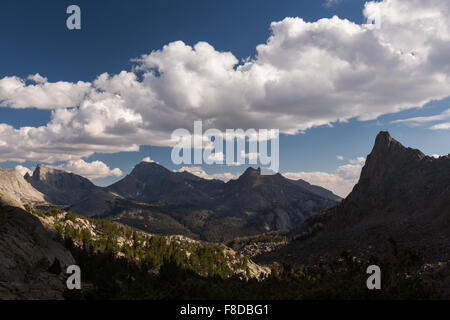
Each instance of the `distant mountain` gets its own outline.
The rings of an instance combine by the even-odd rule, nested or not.
[[[418,150],[405,147],[390,136],[388,132],[379,132],[372,151],[367,158],[358,183],[348,197],[335,207],[311,216],[302,227],[298,239],[286,247],[258,258],[257,261],[281,261],[291,263],[317,262],[318,260],[339,255],[343,250],[350,250],[355,254],[385,253],[393,240],[398,246],[422,253],[430,261],[442,261],[450,259],[450,156],[444,156],[437,159],[425,155]]]
[[[76,174],[70,173],[50,167],[42,165],[38,165],[31,176],[27,173],[24,178],[36,189],[45,195],[45,199],[49,202],[56,205],[69,205],[74,204],[92,195],[92,193],[98,191],[100,188],[96,186],[89,180]]]
[[[228,240],[236,236],[242,236],[256,234],[273,230],[289,230],[299,226],[308,216],[317,211],[336,204],[336,201],[324,198],[295,184],[278,174],[269,176],[261,174],[260,170],[250,168],[245,171],[239,179],[230,181],[226,183],[216,180],[206,180],[186,172],[173,172],[155,163],[148,163],[144,162],[137,165],[127,177],[107,188],[109,191],[140,204],[140,208],[114,213],[119,221],[152,232],[161,231],[161,224],[169,225],[180,231],[185,227],[184,234],[191,236],[195,235],[206,240]],[[154,219],[160,219],[161,223],[154,223]]]
[[[315,212],[327,207],[332,206],[337,202],[320,196],[304,188],[292,183],[280,174],[268,175],[261,175],[261,169],[254,169],[250,167],[236,180],[232,180],[227,183],[223,195],[219,201],[228,213],[238,216],[247,216],[253,223],[260,224],[264,229],[264,231],[277,230],[289,230],[299,225],[308,217]]]
[[[215,195],[221,192],[224,182],[219,180],[206,180],[187,172],[173,172],[156,163],[142,162],[134,167],[131,173],[121,180],[107,188],[109,190],[126,198],[148,203],[158,202],[170,205],[197,206],[201,204],[201,206],[213,199]]]
[[[75,212],[81,212],[85,215],[90,216],[101,216],[107,214],[120,205],[129,207],[130,203],[121,197],[112,193],[104,188],[96,186],[89,180],[81,176],[61,170],[42,165],[38,165],[32,175],[26,174],[25,179],[37,190],[43,194],[44,198],[48,203],[69,209]]]
[[[8,195],[8,196],[16,201],[24,204],[33,205],[41,205],[46,204],[46,200],[44,198],[44,194],[38,191],[28,182],[24,178],[19,172],[13,169],[0,169],[0,194]]]

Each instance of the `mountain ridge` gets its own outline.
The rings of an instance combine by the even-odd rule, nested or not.
[[[86,178],[44,165],[38,165],[32,175],[27,174],[24,178],[30,185],[44,195],[45,201],[78,213],[89,216],[109,217],[117,221],[154,233],[171,234],[175,232],[188,236],[214,241],[230,240],[233,236],[245,236],[275,230],[290,230],[296,228],[311,214],[326,207],[333,206],[337,201],[324,197],[309,190],[278,174],[270,175],[262,175],[261,170],[250,167],[237,179],[226,182],[218,180],[207,180],[187,172],[173,172],[156,163],[140,162],[129,174],[119,181],[107,187],[98,187]]]

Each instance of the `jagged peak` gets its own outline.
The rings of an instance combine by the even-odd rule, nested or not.
[[[361,181],[371,181],[376,185],[380,185],[385,176],[393,174],[405,166],[413,162],[420,161],[426,157],[420,150],[406,147],[396,140],[386,131],[381,131],[376,137],[374,146],[367,158],[364,166],[361,172],[360,179],[358,185],[360,185]],[[353,194],[353,191],[349,196],[350,198]]]
[[[34,179],[42,179],[45,175],[55,173],[65,173],[65,171],[54,168],[46,165],[40,164],[38,164],[35,169],[32,176],[30,176]]]
[[[41,164],[38,164],[34,172],[38,172],[42,173],[47,172],[53,172],[58,171],[63,172],[63,170],[60,170],[50,166]]]
[[[387,154],[399,153],[403,153],[408,152],[420,159],[426,156],[419,150],[405,147],[399,142],[392,137],[389,132],[385,131],[380,131],[375,140],[375,143],[371,155],[379,155],[381,156]]]
[[[403,147],[398,141],[393,138],[392,137],[388,131],[380,131],[377,136],[375,140],[375,144],[374,149],[377,148],[388,148],[392,145],[398,145],[402,147]]]
[[[242,176],[247,175],[260,175],[261,173],[261,168],[258,168],[256,169],[252,167],[248,167],[244,172],[242,175]]]

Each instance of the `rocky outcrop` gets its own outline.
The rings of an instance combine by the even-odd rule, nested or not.
[[[0,169],[0,193],[5,194],[17,202],[30,205],[42,205],[46,203],[45,199],[43,194],[35,189],[31,184],[27,182],[21,174],[17,171],[13,169]]]
[[[38,218],[25,211],[22,205],[7,195],[0,193],[0,299],[62,299],[65,287],[63,270],[69,265],[74,264],[74,260],[71,254],[56,240],[56,233],[44,226]]]
[[[345,250],[350,250],[355,254],[367,254],[387,252],[391,243],[393,239],[399,247],[410,249],[423,254],[428,261],[446,261],[450,259],[450,156],[444,156],[437,159],[425,155],[418,150],[404,147],[386,132],[379,132],[372,151],[367,158],[358,183],[348,197],[337,206],[307,220],[298,239],[282,249],[260,257],[257,261],[279,260],[292,263],[308,263],[338,255]]]

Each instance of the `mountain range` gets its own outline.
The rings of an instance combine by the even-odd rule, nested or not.
[[[247,236],[272,231],[283,230],[288,231],[299,227],[307,217],[320,210],[336,205],[341,199],[324,188],[312,185],[302,180],[295,181],[287,179],[280,174],[262,175],[260,169],[248,168],[238,179],[227,182],[204,179],[187,172],[173,172],[156,163],[141,162],[123,179],[107,187],[96,186],[89,180],[78,175],[39,164],[31,175],[27,174],[23,177],[13,170],[4,170],[0,178],[0,191],[3,187],[8,193],[17,195],[23,203],[47,207],[56,206],[87,216],[102,217],[138,228],[144,231],[163,235],[178,234],[210,241],[227,241],[239,236]]]
[[[169,244],[174,241],[185,246],[196,245],[200,253],[198,257],[209,262],[211,251],[225,253],[226,263],[236,261],[238,271],[245,263],[254,277],[269,270],[261,266],[276,262],[286,265],[321,265],[341,256],[345,251],[358,258],[384,257],[383,263],[389,263],[389,253],[400,248],[419,254],[432,270],[433,276],[448,290],[450,283],[450,155],[437,158],[426,156],[419,150],[405,147],[386,132],[380,132],[362,170],[360,178],[350,194],[342,201],[328,190],[300,181],[289,180],[279,174],[262,175],[260,169],[248,168],[238,179],[227,182],[203,179],[187,172],[173,172],[155,163],[143,162],[135,166],[131,173],[110,187],[99,187],[78,175],[39,164],[32,174],[21,175],[17,170],[0,168],[0,298],[61,298],[64,289],[61,269],[74,262],[74,257],[61,242],[61,234],[72,233],[76,239],[92,239],[100,244],[109,241],[108,233],[118,225],[88,217],[99,217],[143,230],[149,240],[153,234],[182,235],[165,237],[162,241]],[[116,231],[119,235],[112,248],[123,242],[123,234],[129,233],[127,241],[133,243],[133,234],[121,226]],[[237,251],[192,239],[229,242]],[[52,207],[64,209],[47,212],[31,209]],[[252,261],[240,254],[247,251],[251,254]],[[68,210],[87,216],[83,217],[68,213]],[[127,247],[120,254],[129,254]]]

